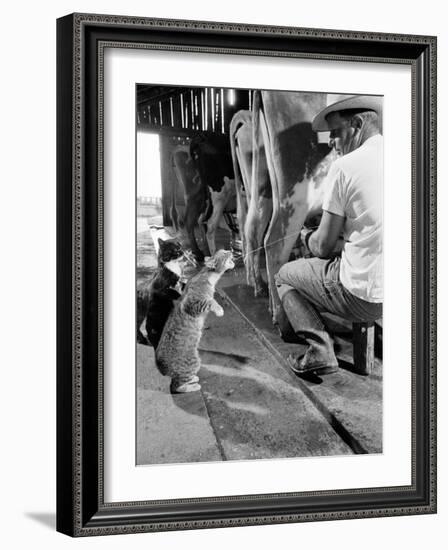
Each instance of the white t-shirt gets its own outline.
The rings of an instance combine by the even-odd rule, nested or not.
[[[340,268],[340,281],[354,295],[369,302],[378,303],[383,302],[383,236],[382,232],[383,208],[383,138],[379,134],[366,140],[359,148],[335,161],[332,165],[327,176],[323,205],[323,210],[345,217],[344,230],[345,245],[342,252]]]

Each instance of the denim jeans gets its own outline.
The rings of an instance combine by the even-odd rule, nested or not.
[[[382,316],[382,304],[368,302],[357,297],[347,290],[342,284],[339,277],[340,257],[329,260],[317,258],[295,260],[283,265],[275,277],[278,293],[289,321],[297,336],[310,346],[302,361],[302,367],[322,366],[337,366],[337,361],[333,347],[332,341],[326,330],[319,312],[326,312],[334,314],[353,322],[361,322],[374,321]],[[297,291],[291,294],[291,290]]]

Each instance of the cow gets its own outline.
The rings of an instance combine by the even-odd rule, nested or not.
[[[207,255],[213,254],[216,250],[215,235],[224,211],[236,211],[236,197],[229,141],[227,136],[221,135],[208,135],[202,134],[192,139],[189,146],[179,146],[173,150],[173,165],[179,182],[184,190],[185,206],[184,224],[193,253],[197,259],[202,260],[204,256],[197,243],[194,232],[195,227],[198,223],[201,228],[206,224],[205,238]],[[171,216],[174,223],[177,218],[177,214],[175,206],[175,193],[173,193],[172,210]]]
[[[253,141],[252,111],[243,110],[236,113],[230,122],[230,140],[237,198],[237,217],[242,243],[244,264],[246,268],[247,284],[253,286],[255,297],[268,294],[268,288],[261,274],[260,263],[263,246],[263,240],[272,212],[272,190],[263,146],[260,140],[255,147]],[[256,185],[252,186],[252,169],[257,172]],[[252,162],[255,157],[259,165],[254,168]],[[254,156],[253,147],[257,148],[257,152]]]
[[[271,312],[276,324],[282,309],[273,278],[281,266],[289,260],[290,254],[307,216],[316,214],[321,210],[322,196],[322,183],[336,155],[326,145],[318,144],[316,134],[312,131],[311,122],[314,116],[326,106],[326,94],[271,91],[255,91],[254,96],[252,118],[252,153],[250,195],[245,225],[246,265],[249,277],[253,280],[256,294],[263,291],[256,249],[264,245]],[[268,205],[267,181],[270,182],[272,197],[271,210]],[[247,128],[243,134],[241,126],[237,137],[251,134]],[[245,167],[238,172],[248,174],[249,169]],[[238,149],[244,148],[238,138]]]
[[[210,199],[210,212],[206,213],[204,220],[207,224],[206,235],[209,253],[213,254],[216,250],[215,233],[224,211],[234,212],[236,208],[236,195],[234,181],[233,165],[231,155],[229,139],[227,135],[219,134],[207,135],[203,134],[192,139],[190,143],[190,154],[197,169],[201,180],[208,190]]]
[[[202,182],[196,167],[191,158],[189,145],[178,145],[173,149],[172,156],[172,166],[184,195],[185,209],[182,220],[179,219],[176,204],[176,184],[173,185],[172,202],[171,204],[170,215],[173,226],[178,231],[183,224],[193,253],[197,259],[203,259],[203,255],[198,246],[195,235],[195,228],[200,218],[201,214],[206,211],[208,200],[207,188]],[[199,223],[199,227],[203,230],[203,224]]]

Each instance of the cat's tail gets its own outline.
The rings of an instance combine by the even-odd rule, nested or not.
[[[158,371],[164,376],[166,376],[168,373],[168,365],[162,359],[161,361],[159,357],[158,359],[156,354],[156,361],[155,361]]]
[[[154,348],[154,353],[156,366],[159,372],[165,377],[168,373],[168,362],[166,361],[159,345],[157,348]]]

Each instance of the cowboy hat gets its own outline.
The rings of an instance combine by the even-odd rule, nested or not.
[[[320,132],[330,131],[326,117],[332,113],[349,109],[357,109],[374,110],[381,118],[383,98],[378,96],[356,95],[358,96],[352,96],[332,104],[328,106],[317,114],[313,120],[312,125],[313,131]]]

